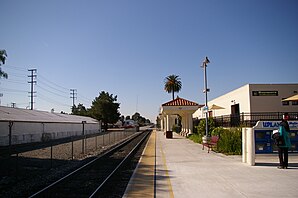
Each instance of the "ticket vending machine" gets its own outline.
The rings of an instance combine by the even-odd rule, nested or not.
[[[248,127],[249,128],[242,128],[242,162],[247,163],[251,165],[255,165],[255,154],[268,154],[277,152],[277,147],[271,137],[273,130],[277,130],[279,127],[280,121],[258,121],[256,125],[252,128]],[[290,127],[291,133],[290,131],[291,148],[289,149],[289,153],[298,152],[298,121],[288,121]]]
[[[255,146],[255,152],[256,154],[263,153],[272,153],[277,152],[277,147],[273,140],[271,138],[273,130],[278,130],[280,121],[259,121],[255,127],[254,126]],[[291,130],[290,137],[291,142],[292,146],[289,150],[289,152],[298,152],[298,121],[288,121]]]

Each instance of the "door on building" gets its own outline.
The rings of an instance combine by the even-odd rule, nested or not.
[[[213,112],[212,111],[208,111],[208,117],[213,117]]]
[[[235,105],[231,105],[231,126],[239,126],[240,124],[240,108],[239,104],[233,104]]]

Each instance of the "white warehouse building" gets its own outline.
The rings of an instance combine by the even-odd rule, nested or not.
[[[0,106],[0,147],[4,146],[47,141],[50,140],[64,138],[73,136],[86,135],[101,132],[101,123],[94,119],[89,117],[56,113],[41,111],[6,107]]]
[[[290,112],[298,112],[298,101],[281,101],[284,99],[294,95],[298,93],[298,84],[247,84],[239,88],[212,100],[208,101],[208,108],[209,116],[214,117],[222,116],[227,115],[233,115],[257,113]],[[203,108],[199,108],[193,115],[194,119],[195,118],[201,119],[205,117],[205,113],[203,112]]]

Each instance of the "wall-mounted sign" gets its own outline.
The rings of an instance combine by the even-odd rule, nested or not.
[[[278,91],[252,91],[252,96],[278,96]]]
[[[261,129],[278,129],[280,124],[280,121],[258,121],[256,125],[255,124],[254,128]],[[288,121],[289,126],[291,130],[297,130],[298,128],[298,121],[294,121],[295,120],[291,121]]]

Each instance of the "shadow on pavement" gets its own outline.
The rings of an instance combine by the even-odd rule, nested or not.
[[[279,166],[279,163],[265,162],[259,162],[254,165],[256,166],[262,166],[275,167]],[[288,169],[298,169],[298,163],[289,163]]]

